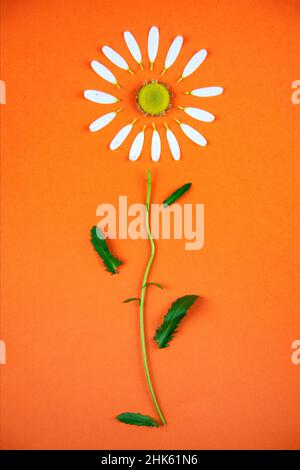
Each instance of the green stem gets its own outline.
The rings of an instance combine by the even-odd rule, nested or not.
[[[151,252],[146,268],[143,279],[142,286],[140,301],[140,331],[142,351],[143,363],[149,390],[154,404],[160,419],[163,425],[166,425],[166,421],[158,403],[151,380],[148,363],[145,337],[144,316],[144,311],[145,297],[147,286],[146,286],[149,274],[155,255],[155,246],[151,232],[149,219],[150,213],[151,185],[151,173],[152,172],[148,171],[147,180],[147,187],[146,210],[146,225],[147,233],[150,243],[151,248]]]

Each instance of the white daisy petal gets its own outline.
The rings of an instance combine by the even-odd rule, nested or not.
[[[195,89],[189,92],[186,92],[186,94],[188,94],[199,97],[210,97],[217,96],[223,93],[224,89],[221,87],[216,86],[212,86],[210,87],[206,87]]]
[[[151,156],[153,161],[155,162],[159,161],[161,153],[161,140],[158,132],[154,124],[153,125],[153,130],[151,146]]]
[[[183,44],[183,37],[179,35],[173,41],[170,47],[165,60],[164,69],[161,75],[163,76],[167,69],[168,69],[173,65],[177,58],[179,54]]]
[[[203,49],[193,55],[193,56],[185,67],[183,71],[182,75],[178,81],[179,82],[185,78],[193,73],[203,62],[207,56],[207,50]]]
[[[116,78],[112,72],[105,66],[99,62],[95,60],[94,59],[91,63],[91,66],[94,71],[102,78],[110,83],[114,84],[115,85],[119,88],[120,88],[120,85],[118,83]]]
[[[101,91],[95,90],[85,90],[84,93],[84,97],[88,100],[96,103],[105,104],[111,104],[120,101],[119,99],[107,93]]]
[[[135,138],[131,146],[129,156],[129,160],[131,161],[135,161],[140,157],[142,150],[144,142],[145,132],[144,133],[145,129],[146,126],[144,126],[143,130],[138,133]]]
[[[133,122],[123,127],[115,136],[112,140],[109,147],[110,147],[111,150],[115,150],[120,147],[125,140],[128,136],[132,129],[135,122],[136,122],[136,118]]]
[[[191,126],[188,125],[180,122],[181,121],[176,120],[180,126],[185,135],[192,141],[198,145],[199,145],[203,147],[207,145],[207,141],[203,135]]]
[[[140,49],[138,44],[135,38],[130,31],[125,31],[124,34],[124,38],[127,46],[129,50],[133,57],[140,66],[142,67],[142,57]]]
[[[103,45],[102,50],[105,56],[115,65],[120,68],[124,70],[126,70],[133,74],[133,73],[129,66],[123,57],[115,51],[115,50],[108,46],[104,46]]]
[[[178,141],[174,133],[168,128],[167,124],[165,124],[166,126],[166,134],[170,150],[173,157],[176,161],[180,160],[181,153]]]
[[[148,55],[150,62],[150,68],[152,71],[154,63],[158,52],[159,40],[159,31],[158,27],[154,26],[152,26],[149,32],[148,39]]]
[[[198,108],[192,107],[184,107],[178,106],[179,110],[180,109],[193,118],[203,122],[210,122],[214,121],[215,117],[213,114],[207,111]]]
[[[111,112],[107,114],[103,115],[92,123],[90,124],[89,129],[91,132],[95,132],[103,128],[110,123],[123,108],[120,108],[120,109],[114,112]]]

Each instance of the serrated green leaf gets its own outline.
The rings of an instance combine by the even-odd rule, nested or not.
[[[123,303],[128,303],[133,301],[137,301],[140,302],[140,298],[134,297],[130,298],[128,298],[123,301]]]
[[[186,295],[174,301],[164,318],[162,325],[156,330],[156,333],[154,338],[160,348],[164,348],[167,347],[174,336],[182,320],[186,314],[189,308],[192,306],[199,296],[197,295]]]
[[[93,226],[91,230],[91,243],[93,244],[94,248],[101,258],[106,269],[106,270],[112,274],[118,273],[117,269],[122,263],[117,257],[113,256],[109,250],[106,240],[104,238],[100,238],[98,234],[102,234],[96,226]]]
[[[161,284],[154,282],[150,282],[146,283],[143,287],[147,287],[151,285],[153,285],[161,289],[165,289],[164,288]]]
[[[174,192],[166,199],[163,202],[163,206],[165,207],[169,206],[175,202],[177,200],[184,194],[188,191],[191,186],[191,183],[187,183],[185,184],[179,188]]]
[[[117,420],[126,424],[134,425],[139,426],[155,427],[159,427],[158,423],[152,418],[149,416],[140,414],[140,413],[125,412],[120,414],[116,417]]]

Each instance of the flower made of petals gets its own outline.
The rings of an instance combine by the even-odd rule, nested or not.
[[[152,161],[156,162],[160,161],[162,150],[161,129],[152,121],[152,126],[145,124],[141,126],[135,125],[139,117],[151,120],[161,117],[166,118],[162,128],[165,133],[171,155],[175,161],[179,161],[182,153],[176,133],[176,129],[170,129],[170,117],[174,108],[173,99],[173,92],[176,91],[176,96],[189,95],[195,99],[213,97],[220,95],[225,91],[219,86],[206,86],[178,93],[176,88],[177,84],[185,80],[197,71],[207,58],[207,51],[203,49],[198,50],[188,61],[184,67],[177,81],[165,82],[165,76],[170,68],[175,66],[178,57],[184,45],[184,39],[182,35],[177,35],[170,44],[164,62],[163,70],[155,78],[151,77],[156,71],[155,63],[159,53],[160,32],[158,26],[152,26],[148,31],[147,49],[148,65],[138,42],[130,30],[123,33],[124,40],[131,57],[139,67],[136,73],[149,74],[149,78],[142,80],[133,97],[136,102],[136,117],[121,127],[111,141],[109,147],[113,151],[119,149],[131,134],[133,138],[128,155],[130,161],[136,161],[140,158],[144,146],[146,129],[152,127],[151,143],[150,153]],[[115,92],[109,93],[100,90],[90,89],[84,91],[84,97],[94,103],[106,106],[122,101],[120,97],[115,95],[122,93],[133,93],[122,88],[114,72],[110,70],[109,63],[118,69],[131,75],[135,75],[135,73],[125,58],[118,52],[108,45],[103,45],[101,49],[103,56],[108,62],[108,66],[97,60],[91,61],[91,67],[100,78],[115,87]],[[175,107],[197,122],[212,123],[216,116],[201,107],[193,106],[187,106],[183,104]],[[198,146],[203,147],[207,146],[207,141],[200,131],[187,123],[181,121],[174,116],[174,120],[178,125],[184,135]],[[103,114],[88,126],[91,132],[97,132],[110,124],[118,115],[122,111],[126,112],[127,108],[124,106]],[[133,128],[137,131],[134,136]]]

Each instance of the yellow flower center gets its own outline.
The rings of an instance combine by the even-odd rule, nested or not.
[[[164,114],[170,108],[171,104],[171,93],[167,86],[164,83],[153,80],[154,81],[147,82],[139,89],[136,97],[138,105],[142,113],[147,115],[154,116],[159,116]]]

